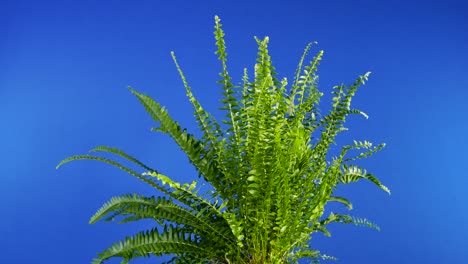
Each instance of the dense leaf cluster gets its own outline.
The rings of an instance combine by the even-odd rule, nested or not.
[[[155,229],[143,232],[119,242],[100,253],[93,263],[97,264],[113,257],[121,257],[124,263],[139,256],[174,254],[171,263],[295,263],[302,258],[314,260],[331,258],[308,246],[313,233],[322,232],[329,236],[326,226],[332,222],[356,224],[379,228],[367,220],[333,212],[323,217],[325,205],[331,201],[339,202],[352,209],[351,203],[345,198],[332,195],[338,184],[345,184],[363,179],[369,180],[385,191],[391,193],[377,178],[352,162],[370,156],[383,148],[383,144],[374,147],[369,141],[355,141],[350,145],[343,146],[339,156],[327,162],[327,155],[338,133],[346,130],[344,123],[349,114],[367,115],[351,107],[351,101],[357,90],[368,78],[369,73],[361,76],[350,86],[341,85],[333,87],[332,110],[323,116],[318,109],[319,100],[322,95],[317,88],[317,68],[324,52],[319,51],[307,66],[303,63],[313,43],[307,45],[290,86],[286,78],[278,79],[268,51],[268,37],[261,39],[255,38],[258,44],[258,56],[251,80],[245,69],[242,86],[236,86],[232,83],[227,68],[227,54],[219,17],[215,17],[215,36],[218,56],[222,66],[220,85],[223,91],[222,108],[226,114],[222,125],[200,105],[194,96],[173,53],[173,58],[194,109],[194,114],[203,136],[199,139],[195,138],[170,117],[167,110],[151,98],[130,88],[131,92],[136,96],[159,126],[153,130],[168,134],[181,148],[202,177],[213,186],[212,195],[199,194],[197,182],[182,184],[174,181],[118,149],[107,147],[97,147],[93,151],[111,153],[132,162],[142,170],[138,172],[115,161],[92,155],[73,156],[62,161],[59,166],[70,161],[84,159],[98,160],[115,166],[138,178],[162,192],[163,197],[148,197],[132,194],[114,197],[102,206],[91,219],[90,224],[102,219],[111,221],[119,217],[121,223],[143,219],[153,219],[157,225]],[[347,153],[354,150],[364,150],[356,155],[349,157]]]

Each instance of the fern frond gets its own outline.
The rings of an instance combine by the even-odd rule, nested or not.
[[[214,177],[221,177],[220,172],[213,164],[203,157],[209,156],[199,140],[195,139],[193,135],[189,134],[183,129],[169,115],[167,111],[156,102],[148,96],[141,94],[130,88],[132,92],[140,101],[148,112],[156,122],[160,122],[160,130],[170,135],[179,146],[186,154],[191,162],[199,172],[202,175],[216,188],[220,187],[219,181]]]
[[[257,63],[255,65],[255,88],[258,89],[265,90],[270,87],[274,84],[274,72],[272,69],[271,57],[270,56],[268,50],[269,37],[266,37],[262,40],[256,37],[254,37],[258,45],[257,59]]]
[[[223,78],[223,83],[225,87],[225,88],[229,88],[233,87],[232,83],[230,82],[230,78],[227,69],[227,58],[226,47],[224,39],[225,34],[223,30],[222,29],[222,24],[220,23],[221,19],[217,16],[215,16],[215,29],[214,33],[215,37],[217,50],[215,53],[218,57],[222,64],[222,71],[221,75]]]
[[[321,257],[320,251],[316,250],[313,250],[305,248],[306,249],[301,249],[296,251],[291,254],[290,253],[289,259],[294,263],[298,263],[298,260],[301,259],[310,259],[313,261],[310,263],[318,263],[317,259]]]
[[[351,158],[348,158],[344,159],[345,162],[352,161],[364,158],[367,158],[371,156],[384,148],[386,145],[387,144],[383,143],[371,148],[370,147],[367,151],[363,152],[356,156]]]
[[[329,199],[329,201],[332,201],[339,202],[345,205],[348,209],[348,210],[352,210],[353,208],[353,207],[350,201],[345,198],[336,196],[330,196]]]
[[[299,61],[298,65],[296,69],[295,76],[293,81],[292,88],[290,94],[290,98],[294,98],[295,98],[297,87],[298,89],[298,83],[300,79],[301,72],[303,67],[304,60],[313,44],[317,44],[317,42],[311,42],[307,44]],[[294,99],[290,100],[294,103]]]
[[[126,260],[133,259],[137,257],[149,257],[150,255],[160,256],[163,254],[174,254],[193,253],[199,255],[210,256],[214,253],[201,246],[199,242],[183,229],[170,226],[165,226],[163,232],[159,233],[157,229],[150,230],[145,232],[141,232],[132,237],[128,237],[124,240],[117,242],[104,251],[98,254],[99,258],[93,260],[92,264],[100,264],[112,257],[120,257]]]
[[[220,209],[224,206],[221,204],[218,205],[219,201],[216,198],[214,204],[211,203],[204,199],[200,196],[191,191],[195,188],[196,180],[191,185],[185,184],[182,185],[178,182],[174,181],[168,177],[162,174],[155,172],[147,172],[142,175],[147,175],[156,179],[160,181],[162,185],[166,185],[170,188],[172,188],[171,193],[178,200],[183,202],[192,207],[200,206],[210,208],[210,213],[220,216],[222,215]]]
[[[366,113],[360,110],[356,109],[351,109],[347,110],[343,110],[343,113],[346,115],[354,114],[361,115],[366,119],[370,118],[369,117]]]
[[[332,222],[348,224],[348,223],[352,223],[356,225],[357,226],[364,226],[375,229],[380,232],[380,227],[377,225],[364,218],[361,218],[348,215],[337,214],[332,212],[326,219],[320,221],[320,225],[323,226],[327,225]]]
[[[117,196],[113,197],[107,202],[93,215],[89,221],[90,224],[93,224],[110,214],[111,212],[116,212],[110,216],[106,218],[106,221],[113,221],[118,215],[128,214],[124,210],[132,205],[137,205],[141,207],[141,205],[154,205],[154,198],[146,198],[141,197],[136,194],[126,194],[128,195]],[[153,216],[149,213],[144,213],[142,218],[153,218]]]
[[[375,229],[378,231],[380,231],[380,227],[374,223],[371,222],[365,218],[352,217],[352,221],[355,225],[360,226],[364,226]]]
[[[234,90],[235,86],[232,84],[230,76],[227,69],[227,58],[226,47],[224,39],[225,34],[222,29],[222,25],[218,16],[215,16],[215,32],[214,32],[216,43],[217,50],[215,53],[218,57],[221,62],[222,66],[222,70],[220,74],[222,78],[218,83],[222,84],[223,94],[224,98],[220,101],[225,105],[220,109],[229,111],[226,115],[227,119],[225,122],[230,125],[228,128],[227,132],[232,132],[237,141],[241,140],[238,134],[239,129],[238,125],[239,119],[239,105],[235,96],[236,92]]]
[[[173,189],[171,192],[171,195],[178,200],[183,202],[187,205],[198,211],[197,215],[199,216],[204,214],[211,215],[215,216],[218,220],[227,223],[230,227],[230,232],[236,234],[236,230],[238,230],[235,225],[229,217],[229,213],[220,211],[226,206],[226,202],[221,203],[216,197],[214,203],[211,203],[190,190],[190,186],[186,185],[182,185],[166,176],[158,173],[152,172],[144,173],[159,180],[163,185],[166,185]],[[239,235],[235,237],[237,238],[237,244],[243,238]]]
[[[324,254],[321,254],[320,257],[322,260],[332,260],[336,261],[339,259],[337,258],[336,257]]]
[[[77,155],[65,159],[60,162],[56,167],[57,169],[66,163],[77,160],[94,160],[106,163],[114,166],[124,171],[146,183],[151,186],[157,189],[165,194],[170,195],[170,192],[169,192],[158,184],[159,183],[155,182],[153,178],[142,175],[119,163],[115,161],[108,159],[96,156],[88,155]]]
[[[306,97],[308,92],[309,93],[314,93],[316,89],[315,87],[316,75],[317,68],[322,58],[324,53],[322,49],[315,57],[314,57],[309,66],[306,66],[304,70],[304,74],[303,75],[299,77],[299,81],[296,82],[298,86],[294,95],[294,97],[298,96],[297,101],[298,101],[298,105],[301,105]],[[305,89],[313,89],[312,91],[308,91]]]
[[[358,181],[360,179],[366,179],[372,182],[389,194],[390,194],[390,190],[379,181],[376,177],[369,173],[365,170],[356,166],[351,166],[343,165],[343,171],[340,175],[339,178],[340,182],[344,184]]]
[[[146,165],[137,159],[122,151],[116,148],[104,146],[99,146],[95,148],[89,151],[92,152],[98,152],[96,151],[107,152],[112,153],[122,157],[138,165],[146,170],[151,171],[155,171],[155,170]]]
[[[167,221],[188,227],[193,228],[194,232],[204,236],[206,238],[210,238],[217,243],[221,245],[233,244],[234,238],[226,222],[215,218],[211,214],[199,215],[197,211],[184,208],[176,204],[171,200],[161,197],[156,198],[152,197],[148,198],[134,194],[114,197],[102,206],[91,219],[90,224],[94,223],[109,214],[114,213],[106,220],[111,220],[118,216],[126,216],[130,215],[137,220],[145,218],[154,219],[158,221]],[[126,218],[124,222],[134,220]]]

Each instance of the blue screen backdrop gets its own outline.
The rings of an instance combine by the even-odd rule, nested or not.
[[[213,34],[214,14],[221,17],[226,35],[229,69],[235,82],[239,82],[244,67],[252,69],[256,55],[255,37],[269,36],[272,59],[280,76],[291,79],[303,49],[309,41],[318,41],[311,54],[325,49],[325,56],[319,68],[320,88],[325,94],[321,104],[328,109],[332,86],[352,82],[367,71],[373,72],[352,103],[371,117],[367,120],[355,115],[349,118],[349,132],[339,137],[338,143],[348,143],[353,139],[387,143],[388,148],[362,163],[392,190],[391,197],[368,182],[351,184],[340,189],[354,204],[353,215],[367,218],[381,226],[381,232],[361,227],[333,225],[331,239],[316,234],[312,243],[314,247],[339,259],[336,263],[468,263],[467,163],[468,133],[468,3],[463,1],[228,1],[36,1],[6,0],[0,4],[0,241],[1,263],[21,264],[38,263],[59,263],[76,264],[89,263],[95,255],[117,240],[151,227],[150,222],[119,225],[112,223],[87,224],[90,216],[111,196],[127,193],[153,194],[153,190],[133,177],[107,165],[91,161],[78,161],[54,170],[59,161],[71,155],[82,154],[99,145],[113,146],[124,150],[179,181],[190,182],[198,176],[179,148],[166,135],[149,132],[154,124],[127,86],[150,95],[166,107],[171,115],[190,131],[196,133],[197,129],[185,91],[170,57],[170,50],[175,52],[195,95],[205,107],[219,117],[221,89],[216,83],[220,66],[216,58]],[[161,259],[140,259],[133,263],[160,263]],[[121,263],[116,258],[108,263]]]

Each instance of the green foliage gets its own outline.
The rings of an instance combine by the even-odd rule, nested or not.
[[[159,197],[146,197],[134,194],[113,197],[92,216],[90,224],[100,220],[111,221],[118,219],[122,223],[144,219],[155,220],[155,229],[142,232],[116,243],[98,255],[93,264],[101,263],[113,257],[121,257],[123,264],[137,257],[160,256],[167,253],[175,256],[169,263],[295,263],[302,258],[317,261],[321,259],[336,259],[311,248],[309,242],[315,232],[331,235],[326,228],[330,223],[352,223],[378,229],[376,225],[364,219],[332,212],[327,217],[323,216],[327,202],[340,202],[351,211],[352,203],[345,198],[332,195],[338,185],[351,183],[363,179],[368,180],[390,194],[389,189],[374,176],[351,162],[372,156],[386,145],[382,144],[373,147],[369,141],[357,141],[343,147],[339,156],[327,162],[327,156],[338,133],[348,130],[344,127],[347,115],[354,114],[367,115],[359,110],[351,108],[351,101],[359,87],[367,81],[369,72],[360,77],[350,86],[341,85],[333,87],[332,109],[324,116],[319,110],[319,101],[322,95],[317,88],[317,68],[323,56],[322,50],[304,67],[304,61],[313,44],[307,45],[301,58],[292,85],[288,88],[288,79],[278,79],[268,51],[269,38],[256,39],[258,46],[258,56],[252,81],[245,68],[242,87],[233,85],[227,69],[227,56],[223,32],[219,18],[215,17],[215,36],[218,56],[222,67],[220,84],[223,92],[224,129],[211,114],[204,109],[194,96],[174,54],[171,53],[189,99],[194,108],[194,116],[203,135],[199,140],[173,120],[165,108],[148,96],[129,88],[160,127],[152,129],[168,134],[186,154],[199,173],[213,188],[212,194],[198,194],[196,182],[182,184],[174,181],[119,149],[102,146],[95,148],[92,152],[107,152],[129,161],[139,168],[138,172],[116,161],[92,155],[79,155],[63,160],[57,167],[70,161],[85,159],[95,160],[116,166],[153,187],[165,196]],[[347,152],[365,150],[349,158]]]

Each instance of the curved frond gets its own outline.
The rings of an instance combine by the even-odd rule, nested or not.
[[[89,151],[92,152],[98,152],[96,151],[107,152],[112,153],[122,157],[138,165],[146,170],[151,171],[155,171],[155,170],[146,165],[137,159],[119,149],[111,147],[103,146],[99,146]]]
[[[174,254],[195,253],[199,255],[205,255],[209,258],[213,253],[209,251],[209,249],[203,247],[190,233],[186,233],[186,230],[169,226],[165,226],[164,230],[160,234],[156,228],[145,232],[141,232],[132,237],[127,237],[125,240],[117,242],[104,251],[98,254],[99,258],[94,259],[92,263],[95,264],[100,264],[113,257],[120,257],[126,260],[133,259],[137,257],[148,257],[151,255],[160,256],[163,254]]]
[[[345,162],[352,161],[360,159],[367,158],[371,156],[384,148],[386,146],[385,142],[374,147],[369,146],[367,151],[363,152],[358,155],[351,158],[348,158],[344,159]]]
[[[321,256],[320,251],[316,250],[309,249],[305,248],[306,249],[301,249],[296,251],[289,256],[290,261],[291,261],[296,264],[299,263],[298,260],[303,259],[310,259],[313,261],[309,263],[318,263],[318,261],[317,261],[320,257]]]
[[[330,196],[329,199],[329,201],[333,201],[343,203],[341,204],[347,205],[345,206],[349,209],[347,210],[352,210],[353,207],[350,201],[345,198],[341,197],[334,196]]]
[[[369,173],[364,169],[360,168],[356,166],[351,166],[343,165],[343,171],[340,175],[339,178],[340,182],[344,184],[358,181],[360,179],[366,179],[372,182],[389,194],[390,194],[390,190],[379,181],[376,177]]]
[[[354,217],[349,215],[336,214],[336,213],[331,212],[327,218],[320,221],[319,223],[319,227],[323,227],[333,222],[340,223],[349,224],[347,223],[352,223],[358,226],[364,226],[375,229],[380,232],[380,227],[374,223],[371,222],[365,218]]]
[[[148,198],[134,194],[114,197],[108,202],[103,205],[91,219],[89,223],[94,223],[112,213],[112,215],[105,220],[112,220],[118,216],[129,216],[137,220],[145,218],[154,219],[158,221],[167,221],[188,227],[193,228],[194,232],[205,236],[205,238],[210,237],[219,244],[223,244],[227,245],[234,242],[234,238],[230,229],[226,222],[208,215],[198,215],[196,211],[187,209],[180,206],[168,199],[161,197],[156,198],[152,197]],[[125,222],[131,221],[126,217]]]
[[[140,174],[121,164],[115,161],[108,159],[96,156],[90,155],[77,155],[65,159],[60,162],[56,167],[57,169],[66,163],[77,160],[94,160],[110,164],[126,172],[148,184],[153,187],[157,189],[165,194],[170,195],[170,193],[156,182],[155,183],[154,179],[145,175]]]

